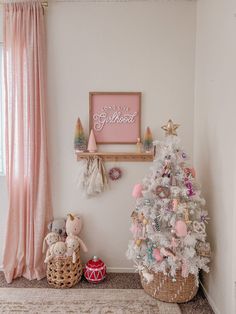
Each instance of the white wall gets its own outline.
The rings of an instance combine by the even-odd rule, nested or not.
[[[89,249],[86,259],[95,254],[103,258],[108,266],[116,270],[128,270],[133,264],[127,261],[125,255],[129,238],[130,215],[135,204],[131,196],[132,186],[142,179],[150,167],[150,163],[116,163],[106,164],[107,168],[115,165],[122,168],[124,175],[120,181],[112,183],[109,191],[93,199],[84,199],[79,190],[75,186],[75,176],[78,168],[73,149],[73,139],[75,123],[78,115],[88,132],[88,91],[139,91],[143,92],[142,107],[142,129],[149,125],[159,139],[163,134],[159,127],[171,117],[182,126],[179,133],[187,150],[192,154],[193,130],[193,92],[194,70],[195,28],[195,2],[182,0],[184,1],[105,2],[99,3],[90,2],[66,3],[53,3],[49,5],[48,14],[49,113],[48,117],[49,125],[50,157],[54,211],[56,216],[66,215],[69,211],[81,213],[84,219],[84,228],[82,236]],[[118,147],[113,146],[105,149],[123,150],[134,149],[133,147]]]
[[[211,218],[209,226],[210,238],[213,251],[213,259],[209,275],[204,277],[204,285],[209,296],[209,300],[217,313],[228,314],[235,314],[236,310],[233,304],[235,296],[233,284],[236,279],[235,274],[235,235],[234,230],[236,226],[235,215],[235,175],[236,171],[235,160],[235,134],[236,130],[235,119],[236,90],[235,86],[236,78],[236,2],[232,0],[204,0],[198,1],[197,10],[197,38],[196,61],[195,124],[194,150],[195,162],[207,203]]]
[[[87,132],[88,130],[88,91],[139,91],[143,92],[142,105],[142,131],[148,124],[152,129],[155,137],[161,138],[164,132],[159,129],[170,117],[182,125],[179,132],[186,150],[193,154],[193,106],[195,27],[195,2],[182,0],[180,1],[108,2],[50,3],[47,14],[48,48],[49,108],[48,112],[50,165],[54,212],[55,217],[64,216],[69,212],[79,212],[84,218],[84,228],[82,236],[89,249],[86,259],[96,253],[114,270],[129,270],[132,264],[126,260],[125,253],[130,235],[130,217],[134,204],[131,194],[133,185],[145,176],[151,163],[106,163],[107,168],[115,165],[122,168],[124,175],[120,181],[112,183],[109,191],[93,199],[84,199],[74,184],[78,167],[73,149],[73,138],[76,119],[79,115]],[[0,178],[0,213],[1,217],[0,238],[0,261],[2,254],[2,247],[7,206],[6,178]],[[113,146],[102,149],[134,150],[134,147],[121,147]]]

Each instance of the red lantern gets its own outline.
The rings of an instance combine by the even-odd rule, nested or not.
[[[84,270],[84,275],[87,280],[92,283],[98,283],[104,279],[106,275],[106,266],[104,262],[96,256],[93,257],[93,258],[86,263]]]

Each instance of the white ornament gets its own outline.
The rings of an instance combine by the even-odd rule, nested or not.
[[[148,284],[153,281],[154,277],[154,275],[149,273],[147,270],[143,270],[142,273],[143,276],[147,283]]]
[[[194,232],[202,234],[205,234],[206,232],[205,228],[206,230],[206,228],[204,223],[202,222],[194,221],[193,224],[193,228]]]

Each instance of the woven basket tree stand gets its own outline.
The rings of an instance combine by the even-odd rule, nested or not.
[[[75,263],[72,262],[72,257],[68,257],[58,258],[56,257],[50,260],[47,265],[47,272],[46,270],[47,280],[49,285],[55,288],[69,288],[75,285],[81,280],[82,274],[82,264],[81,262],[79,250],[77,250],[76,253],[77,258]]]
[[[172,303],[182,303],[190,301],[196,294],[198,289],[195,276],[191,274],[186,278],[182,277],[181,271],[177,271],[175,276],[176,281],[173,282],[171,276],[165,275],[161,272],[156,273],[149,271],[155,278],[148,284],[145,279],[141,273],[141,283],[143,287],[145,292],[155,298],[161,301]]]

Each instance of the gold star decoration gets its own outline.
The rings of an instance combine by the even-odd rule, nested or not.
[[[166,133],[166,135],[173,135],[177,136],[177,131],[176,133],[177,128],[181,125],[177,124],[174,124],[172,120],[170,118],[169,120],[166,125],[165,125],[161,127]]]

